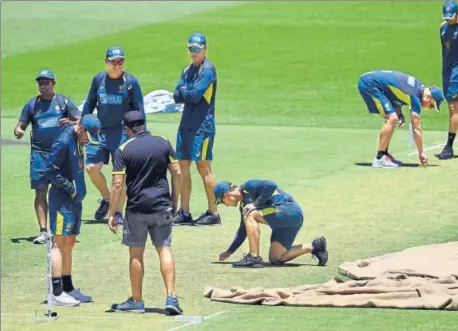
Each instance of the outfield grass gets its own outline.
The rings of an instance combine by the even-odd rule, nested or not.
[[[48,4],[35,3],[28,12],[17,13],[2,5],[2,12],[10,21],[3,22],[2,42],[2,120],[2,139],[12,139],[12,130],[22,105],[35,93],[34,74],[47,66],[57,71],[59,91],[69,95],[78,103],[85,98],[92,76],[103,67],[102,58],[108,45],[118,44],[125,48],[128,57],[127,68],[139,78],[145,93],[158,88],[172,89],[187,59],[184,44],[191,31],[202,30],[209,38],[211,60],[216,64],[219,77],[214,171],[217,180],[230,180],[236,183],[252,178],[270,178],[296,197],[303,207],[306,217],[305,226],[296,240],[306,243],[318,235],[327,236],[330,254],[329,264],[324,269],[308,265],[317,263],[308,257],[297,259],[299,266],[250,270],[233,269],[230,265],[213,263],[229,244],[238,226],[237,209],[220,208],[224,226],[212,228],[174,228],[173,246],[177,267],[177,286],[181,304],[187,315],[209,315],[227,311],[200,324],[186,326],[190,330],[262,330],[274,328],[281,330],[455,330],[458,316],[449,312],[364,309],[298,308],[246,306],[214,303],[203,297],[203,286],[279,287],[326,281],[337,274],[337,266],[344,262],[424,244],[456,240],[456,210],[451,199],[456,193],[457,163],[433,160],[433,151],[428,152],[433,168],[402,168],[392,171],[381,171],[354,164],[372,162],[381,119],[368,115],[356,89],[358,74],[376,68],[390,68],[408,71],[430,82],[440,82],[440,48],[438,36],[439,3],[289,3],[257,2],[226,6],[203,13],[187,16],[171,5],[153,4],[172,14],[160,22],[146,14],[145,3],[137,3],[138,19],[127,9],[125,26],[112,35],[107,25],[95,37],[89,28],[77,30],[75,21],[53,23],[56,33],[54,41],[41,44],[15,25],[14,18],[20,16],[31,28],[38,20],[39,7],[51,10]],[[82,233],[74,255],[74,284],[94,297],[95,302],[72,309],[56,309],[62,317],[51,324],[35,321],[34,312],[44,313],[46,306],[38,304],[46,295],[46,247],[15,239],[36,236],[37,230],[33,208],[33,192],[28,189],[28,146],[2,146],[1,270],[2,328],[6,330],[56,330],[64,327],[68,330],[166,330],[184,324],[158,314],[132,315],[112,315],[104,312],[113,302],[126,299],[130,292],[128,274],[128,252],[106,226],[92,221],[98,198],[95,189],[88,179],[88,195],[84,204]],[[147,307],[163,308],[164,292],[154,250],[148,246],[144,292]],[[424,112],[425,146],[444,142],[448,114],[443,113]],[[149,116],[149,125],[155,133],[169,137],[174,143],[179,114]],[[66,5],[86,25],[106,9],[104,4],[68,3],[52,9],[60,13]],[[418,163],[407,143],[406,129],[395,132],[391,150],[396,157],[406,162]],[[192,212],[196,216],[207,207],[198,174],[193,168]],[[262,255],[267,258],[270,231],[263,226],[261,230]],[[239,259],[249,246],[245,243],[232,259]],[[71,30],[75,35],[75,42],[64,38]],[[45,21],[41,28],[50,29],[51,24]],[[83,6],[87,9],[78,11],[75,6]]]

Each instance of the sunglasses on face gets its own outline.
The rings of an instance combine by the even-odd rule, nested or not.
[[[204,48],[204,46],[190,45],[188,45],[188,50],[192,53],[198,53],[202,52],[202,51]]]
[[[124,63],[124,59],[120,59],[118,60],[114,60],[108,61],[110,65],[114,66],[119,65],[123,65]]]

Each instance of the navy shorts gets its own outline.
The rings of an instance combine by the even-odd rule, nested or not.
[[[304,217],[301,207],[294,201],[289,201],[277,206],[265,208],[261,210],[263,217],[272,229],[272,232],[270,241],[273,242],[275,241],[279,243],[288,250],[291,248],[298,233],[302,226]]]
[[[358,89],[363,99],[366,104],[369,113],[382,115],[382,116],[391,114],[395,112],[395,110],[392,104],[381,89],[371,83],[370,79],[365,77],[361,77],[358,83]]]
[[[44,173],[49,159],[49,152],[38,151],[32,150],[30,157],[30,181],[31,189],[43,189],[47,188],[50,182],[47,178]]]
[[[446,99],[448,103],[454,102],[458,102],[458,68],[456,68],[450,72],[443,75],[443,92]]]
[[[115,152],[119,146],[123,144],[128,138],[127,133],[123,131],[122,133],[118,132],[110,133],[101,133],[96,137],[90,135],[90,139],[86,146],[86,164],[97,164],[99,163],[108,164],[111,156],[111,161],[114,162]]]
[[[73,201],[66,192],[62,192],[59,190],[55,190],[51,189],[49,193],[49,217],[50,227],[53,235],[69,236],[74,235],[79,235],[80,231],[82,215],[82,203]]]
[[[188,131],[188,129],[179,128],[177,135],[176,150],[177,160],[187,160],[196,161],[209,160],[209,161],[213,160],[213,153],[212,153],[214,141],[215,134],[213,133]]]

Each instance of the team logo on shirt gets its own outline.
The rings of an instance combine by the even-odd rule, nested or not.
[[[60,108],[57,104],[55,107],[56,112],[60,112]]]
[[[124,85],[120,85],[119,88],[119,93],[123,93],[124,92],[124,88],[125,86]]]

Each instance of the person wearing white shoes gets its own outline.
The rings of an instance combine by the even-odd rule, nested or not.
[[[100,122],[95,115],[86,115],[75,125],[68,125],[64,127],[57,141],[53,144],[49,158],[43,172],[52,184],[49,193],[49,216],[50,226],[53,237],[53,246],[51,254],[52,266],[52,285],[53,289],[52,304],[58,306],[75,306],[83,302],[93,301],[91,297],[82,293],[79,289],[74,288],[72,280],[72,252],[76,241],[76,237],[80,232],[82,212],[82,202],[86,195],[86,187],[84,177],[84,155],[81,144],[88,142],[88,133],[97,134],[101,127]]]
[[[444,95],[439,87],[432,85],[428,87],[423,84],[419,79],[406,73],[392,70],[379,70],[366,73],[360,76],[358,83],[358,89],[361,96],[366,104],[369,113],[381,115],[385,120],[380,131],[380,139],[377,153],[372,163],[372,167],[377,168],[398,168],[402,163],[394,158],[388,151],[391,139],[396,126],[403,127],[405,123],[405,119],[401,109],[406,105],[409,109],[414,141],[417,147],[419,160],[422,165],[428,165],[428,158],[423,148],[423,141],[420,114],[423,109],[434,109],[438,112],[440,105],[444,100]]]

